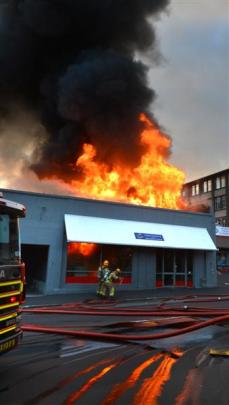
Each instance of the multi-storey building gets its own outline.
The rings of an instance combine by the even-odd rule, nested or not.
[[[217,265],[220,272],[228,272],[225,280],[229,283],[229,169],[227,169],[222,171],[194,180],[185,184],[183,188],[183,195],[190,207],[194,210],[200,210],[212,212],[214,214],[217,232],[216,233],[216,241],[218,249],[217,260]]]

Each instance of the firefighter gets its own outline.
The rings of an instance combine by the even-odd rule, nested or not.
[[[103,286],[104,290],[104,297],[106,294],[106,290],[108,290],[109,297],[113,298],[115,294],[115,290],[114,283],[119,280],[121,281],[120,274],[121,276],[121,271],[118,267],[117,269],[109,273],[109,275],[105,278]]]
[[[104,285],[105,281],[107,281],[109,276],[111,272],[109,266],[109,262],[106,258],[103,263],[98,269],[97,275],[98,279],[98,286],[97,295],[101,296],[105,296],[106,294],[106,288],[105,290]]]

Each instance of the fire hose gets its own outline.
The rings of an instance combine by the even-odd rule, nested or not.
[[[26,324],[21,328],[25,331],[35,332],[50,333],[65,335],[71,336],[79,338],[84,338],[96,340],[122,341],[143,340],[152,340],[159,339],[168,338],[188,333],[203,328],[213,325],[219,324],[229,320],[229,314],[225,315],[219,316],[209,320],[205,321],[201,321],[193,325],[187,326],[179,330],[167,332],[150,334],[141,335],[135,334],[123,334],[105,333],[85,331],[77,331],[65,329],[63,328],[47,327],[39,325]]]
[[[203,294],[198,296],[191,296],[171,297],[164,299],[160,298],[163,302],[146,309],[141,306],[129,308],[121,307],[112,307],[103,303],[91,306],[87,303],[80,302],[60,305],[55,307],[25,308],[21,311],[42,314],[67,314],[69,315],[98,316],[152,317],[173,317],[186,316],[197,318],[202,318],[211,317],[211,319],[198,321],[197,320],[189,321],[189,325],[178,330],[160,333],[148,334],[141,335],[137,334],[126,334],[106,333],[87,331],[72,330],[55,327],[48,327],[40,325],[26,324],[22,327],[23,331],[50,333],[73,336],[73,337],[102,340],[122,341],[141,340],[152,340],[172,337],[191,332],[211,325],[227,323],[229,319],[229,309],[194,307],[186,305],[186,303],[208,302],[221,301],[225,301],[229,300],[229,296],[227,294],[219,296],[214,295],[208,296]],[[168,305],[168,301],[183,302],[183,308],[176,308]],[[177,324],[182,324],[181,320],[177,319]],[[182,323],[188,323],[188,320]],[[160,326],[160,321],[157,326]]]
[[[191,310],[187,307],[182,309],[184,310],[178,309],[179,310],[173,309],[161,310],[147,311],[137,310],[133,311],[129,310],[122,310],[114,308],[113,310],[79,310],[63,309],[55,308],[57,309],[50,308],[52,309],[46,308],[26,308],[21,311],[24,312],[38,313],[49,314],[54,314],[85,315],[94,316],[92,315],[101,316],[131,316],[135,317],[140,316],[156,317],[165,315],[168,316],[183,316],[185,311],[189,316],[198,317],[206,315],[215,317],[216,316],[229,316],[229,309],[218,309],[212,310],[206,309],[206,310],[199,308],[195,310]]]

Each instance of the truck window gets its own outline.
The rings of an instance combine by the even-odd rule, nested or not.
[[[0,264],[17,264],[20,258],[19,241],[19,236],[18,219],[7,214],[2,214],[0,217]]]

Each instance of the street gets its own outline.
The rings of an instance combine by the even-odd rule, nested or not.
[[[229,359],[226,355],[212,356],[209,352],[210,348],[228,349],[228,328],[225,323],[223,326],[214,325],[186,334],[164,339],[118,342],[81,339],[62,335],[28,332],[24,332],[24,338],[18,348],[1,357],[0,391],[1,404],[14,405],[30,405],[35,404],[50,405],[91,404],[95,405],[122,404],[144,405],[149,404],[177,405],[186,404],[215,404],[229,404],[228,383]],[[60,327],[73,330],[119,333],[154,333],[152,319],[158,321],[158,318],[149,317],[148,322],[141,316],[112,316],[61,314],[44,314],[25,312],[23,316],[23,324],[31,324]],[[95,305],[112,309],[122,308],[131,309],[139,307],[152,308],[152,301],[147,302],[142,298],[138,301],[114,302],[102,305],[99,301],[86,303],[86,308]],[[208,309],[217,306],[226,309],[228,305],[226,300],[219,303],[205,302],[197,305]],[[176,329],[179,325],[158,328],[158,333]],[[180,303],[170,302],[173,307],[180,307]],[[157,302],[153,301],[154,307],[162,302],[158,297]],[[64,307],[71,308],[69,303]],[[54,305],[49,307],[55,309]]]

